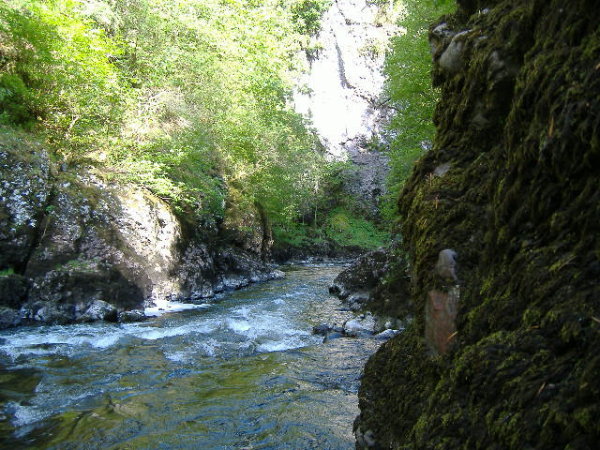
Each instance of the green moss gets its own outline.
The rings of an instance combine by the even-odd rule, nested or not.
[[[77,259],[71,259],[64,263],[55,266],[54,270],[62,272],[96,272],[96,262],[92,261]]]
[[[368,364],[361,390],[360,430],[372,430],[383,448],[593,448],[600,438],[600,424],[592,419],[600,406],[600,357],[596,356],[600,341],[600,284],[600,227],[600,175],[596,169],[600,161],[597,118],[600,114],[600,82],[597,57],[600,46],[600,11],[582,0],[566,7],[560,2],[534,2],[499,0],[488,2],[460,2],[462,9],[448,20],[456,30],[472,30],[464,44],[464,59],[470,62],[463,72],[451,76],[434,67],[434,81],[442,88],[442,98],[435,115],[437,134],[433,149],[417,163],[400,196],[401,229],[411,268],[411,295],[417,317],[407,336],[388,342]],[[434,359],[423,350],[424,306],[428,291],[438,286],[433,269],[439,250],[453,247],[458,253],[458,276],[462,283],[455,346],[447,355]],[[506,71],[490,68],[490,55],[497,50]],[[482,111],[489,122],[483,129],[472,122],[476,111]],[[436,166],[450,163],[451,169],[443,176],[434,175]]]
[[[14,269],[9,267],[9,268],[1,270],[0,271],[0,277],[5,277],[15,274]]]
[[[338,208],[330,213],[326,221],[325,232],[326,236],[340,245],[349,246],[354,246],[366,249],[374,249],[383,245],[389,238],[389,233],[377,229],[373,222],[357,216],[346,210]]]

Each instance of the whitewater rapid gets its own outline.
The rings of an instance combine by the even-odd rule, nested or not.
[[[173,310],[160,310],[146,322],[127,324],[87,324],[60,326],[27,327],[0,332],[0,391],[5,394],[0,400],[0,439],[11,447],[78,448],[118,447],[153,448],[159,443],[166,448],[234,448],[263,446],[297,448],[354,448],[351,423],[358,411],[356,394],[362,365],[381,342],[371,338],[356,339],[342,338],[323,343],[323,338],[312,334],[312,327],[323,322],[340,325],[353,315],[326,291],[341,266],[289,267],[286,278],[223,295],[204,305],[173,305]]]

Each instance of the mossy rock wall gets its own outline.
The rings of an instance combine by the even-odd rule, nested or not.
[[[596,1],[461,1],[456,13],[431,26],[435,84],[443,90],[434,118],[437,129],[434,148],[417,163],[399,202],[403,223],[402,230],[411,265],[411,295],[418,314],[407,332],[385,344],[367,365],[360,392],[361,414],[357,422],[358,445],[406,448],[594,448],[600,440],[600,290],[600,9]],[[447,247],[457,251],[460,298],[454,342],[447,354],[434,356],[425,340],[425,304],[429,290],[441,288],[433,271],[439,251]]]

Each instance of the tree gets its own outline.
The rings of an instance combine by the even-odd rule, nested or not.
[[[431,58],[428,40],[428,28],[433,21],[442,15],[450,12],[454,6],[454,1],[450,0],[422,1],[416,0],[404,0],[404,7],[398,23],[404,31],[392,39],[391,48],[386,56],[385,65],[386,82],[385,91],[389,99],[387,104],[396,110],[385,133],[390,145],[391,170],[388,180],[388,193],[384,202],[383,210],[384,216],[391,220],[397,216],[396,202],[400,191],[414,162],[430,145],[435,129],[432,120],[434,107],[438,97],[438,91],[431,86]]]

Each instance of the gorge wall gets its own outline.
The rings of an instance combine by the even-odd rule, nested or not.
[[[600,170],[600,11],[593,0],[547,1],[458,0],[458,10],[429,29],[434,62],[433,81],[443,92],[434,117],[437,133],[433,148],[417,163],[399,201],[404,247],[410,261],[410,303],[414,305],[414,320],[404,333],[388,342],[368,361],[359,394],[361,413],[355,425],[359,448],[594,448],[600,438],[599,348],[600,344]],[[438,262],[457,252],[451,275]],[[448,314],[441,322],[434,312],[445,307]]]
[[[194,301],[211,297],[217,292],[243,287],[251,283],[283,276],[263,261],[271,241],[258,212],[248,209],[242,214],[226,211],[225,228],[219,229],[191,221],[176,213],[168,203],[140,186],[116,181],[107,182],[87,167],[64,170],[53,162],[40,143],[7,134],[0,138],[0,328],[29,323],[64,323],[100,320],[134,320],[143,318],[143,307],[154,303],[159,306],[169,299]]]
[[[346,190],[361,200],[366,211],[376,215],[378,201],[385,188],[385,180],[388,170],[388,156],[371,146],[373,137],[379,135],[391,111],[386,105],[382,94],[384,83],[383,66],[385,53],[390,37],[399,29],[395,24],[396,14],[393,3],[379,4],[365,0],[334,0],[321,19],[321,28],[313,43],[314,48],[306,53],[307,71],[300,81],[301,88],[294,93],[294,104],[297,111],[310,118],[329,159],[350,162],[352,169],[346,173]]]

